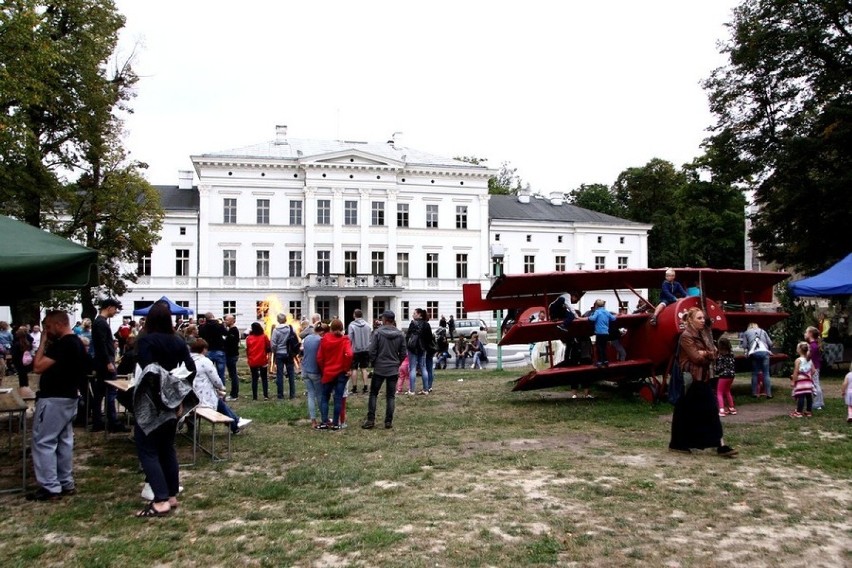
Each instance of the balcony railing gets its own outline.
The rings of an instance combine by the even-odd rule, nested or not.
[[[321,274],[311,273],[307,275],[307,288],[400,288],[398,275],[372,274],[358,274],[354,275],[338,274]]]

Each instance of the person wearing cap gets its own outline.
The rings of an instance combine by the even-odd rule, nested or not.
[[[95,318],[92,327],[92,349],[94,361],[95,381],[93,388],[91,411],[92,427],[93,432],[102,431],[108,427],[111,432],[126,432],[127,428],[118,420],[116,409],[116,398],[117,390],[113,387],[108,387],[104,381],[116,379],[116,349],[113,334],[108,320],[121,311],[122,307],[120,302],[113,298],[106,298],[99,303],[99,315]],[[106,410],[108,425],[104,423],[102,406],[106,397]]]
[[[369,344],[369,358],[372,364],[373,372],[370,386],[367,418],[361,427],[365,429],[372,429],[375,425],[377,398],[383,384],[386,388],[386,407],[384,425],[386,429],[392,428],[395,405],[395,386],[398,376],[400,366],[407,355],[405,336],[395,325],[395,313],[387,309],[381,316],[382,324],[372,335]]]

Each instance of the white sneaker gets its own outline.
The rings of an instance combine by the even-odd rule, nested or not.
[[[226,402],[230,402],[238,400],[238,398],[237,397],[227,396],[225,399]]]
[[[154,494],[152,489],[149,483],[145,483],[142,490],[140,495],[143,500],[150,501],[154,501]]]
[[[240,431],[241,430],[253,422],[253,420],[252,419],[248,419],[240,418],[238,422],[237,427]]]

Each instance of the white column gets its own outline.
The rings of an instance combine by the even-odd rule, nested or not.
[[[316,272],[316,241],[313,228],[316,223],[316,187],[310,186],[306,186],[304,190],[304,203],[305,247],[303,261],[303,270],[305,274]],[[316,313],[312,308],[310,314]],[[315,302],[315,295],[313,299]]]
[[[199,193],[199,219],[198,217],[199,229],[198,236],[199,238],[197,255],[198,259],[198,274],[200,278],[206,277],[210,277],[209,266],[209,260],[210,252],[209,248],[210,238],[210,233],[209,226],[211,222],[211,197],[212,185],[205,183],[199,183],[198,187]]]
[[[332,209],[332,223],[334,228],[333,235],[333,243],[331,257],[331,268],[330,272],[340,274],[344,272],[342,247],[340,235],[344,222],[344,214],[342,188],[333,188]]]

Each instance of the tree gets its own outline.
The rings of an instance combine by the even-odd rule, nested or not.
[[[680,226],[677,216],[679,205],[679,196],[686,181],[685,175],[676,170],[672,163],[655,157],[643,167],[628,168],[619,175],[612,189],[617,204],[625,213],[625,217],[630,220],[654,225],[648,236],[649,267],[680,266],[679,243]]]
[[[517,168],[511,168],[508,162],[503,162],[499,170],[497,175],[489,178],[488,183],[489,194],[494,195],[517,195],[518,191],[523,188],[521,179],[517,174]],[[474,156],[456,156],[454,159],[475,165],[479,165],[486,166],[487,158],[481,158]],[[529,184],[525,187],[529,190]]]
[[[848,240],[844,230],[852,203],[852,192],[848,191],[850,180],[852,115],[852,8],[848,0],[746,0],[734,10],[730,38],[721,48],[730,61],[715,71],[704,84],[716,122],[706,143],[715,177],[738,183],[745,189],[753,189],[758,210],[753,219],[752,240],[764,259],[807,272],[821,270],[848,254]]]
[[[134,275],[121,271],[121,262],[133,261],[156,242],[162,214],[157,194],[138,172],[145,164],[129,163],[121,146],[122,122],[119,115],[128,111],[136,78],[129,60],[110,71],[108,65],[124,22],[111,0],[70,0],[55,4],[19,0],[8,2],[0,13],[0,105],[0,127],[0,186],[3,192],[2,212],[21,218],[34,226],[44,226],[100,251],[103,292],[120,295],[126,288],[125,280],[133,281]],[[91,289],[82,292],[84,315],[94,315]]]
[[[582,184],[577,188],[570,191],[567,198],[568,202],[580,207],[601,213],[624,218],[626,215],[626,211],[622,204],[616,200],[616,197],[609,187],[603,184]]]

